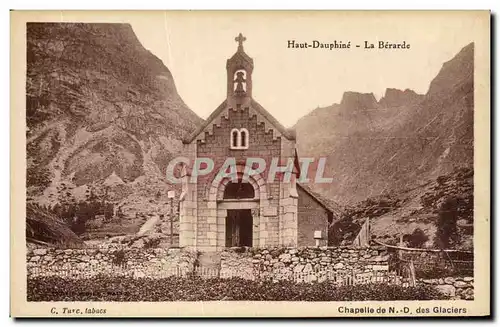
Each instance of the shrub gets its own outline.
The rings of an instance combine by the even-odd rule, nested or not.
[[[448,267],[438,266],[432,266],[418,267],[419,266],[415,267],[415,274],[416,278],[429,279],[433,279],[442,278],[445,276],[453,276],[457,273],[454,270]]]
[[[172,277],[157,279],[148,278],[112,277],[102,275],[91,278],[74,281],[59,277],[40,277],[28,279],[28,301],[221,301],[344,301],[353,301],[376,300],[381,301],[404,300],[423,300],[446,299],[431,286],[404,287],[396,285],[376,284],[370,284],[351,286],[336,286],[328,281],[314,284],[296,283],[288,281],[273,282],[269,281],[252,281],[239,278],[222,279],[218,278],[204,279],[197,277],[186,278]]]
[[[343,241],[352,239],[360,232],[361,226],[353,221],[352,216],[351,217],[348,212],[347,214],[330,226],[328,232],[328,246],[338,246],[342,245]]]
[[[95,219],[97,215],[104,215],[106,221],[110,221],[113,215],[114,204],[109,201],[107,188],[100,189],[98,185],[97,186],[92,184],[86,191],[85,200],[77,201],[72,194],[72,187],[63,183],[58,188],[58,204],[52,209],[52,213],[62,218],[75,234],[80,235],[87,231],[87,222]]]
[[[125,251],[122,249],[120,249],[116,251],[112,260],[112,263],[116,265],[123,265],[125,262],[126,261],[125,256]]]
[[[429,238],[425,233],[424,231],[419,228],[415,228],[412,234],[406,235],[405,240],[406,241],[408,242],[408,246],[412,248],[422,248],[424,245],[429,239]]]
[[[151,248],[155,248],[159,247],[160,243],[161,243],[161,239],[159,238],[146,238],[144,241],[144,248],[146,249]]]

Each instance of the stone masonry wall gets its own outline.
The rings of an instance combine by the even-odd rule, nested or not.
[[[225,244],[213,244],[217,238],[222,238],[216,233],[223,234],[223,230],[217,230],[209,228],[217,223],[210,211],[217,209],[209,207],[209,203],[205,201],[207,190],[215,176],[227,158],[235,158],[237,164],[244,164],[247,158],[252,157],[265,159],[266,168],[262,175],[266,180],[272,158],[281,156],[281,138],[274,138],[273,132],[268,130],[272,127],[259,122],[256,116],[250,114],[250,108],[243,108],[228,108],[228,118],[222,117],[219,124],[214,126],[212,134],[206,133],[204,142],[197,141],[196,150],[196,156],[202,158],[211,158],[214,163],[214,169],[212,173],[198,177],[197,192],[197,223],[196,232],[197,242],[200,248],[219,248]],[[276,245],[279,241],[278,211],[280,196],[279,182],[266,183],[269,208],[274,208],[273,214],[267,214],[254,226],[254,230],[266,231],[264,235],[260,235],[261,243],[268,245]],[[246,128],[249,133],[249,140],[248,149],[242,150],[235,150],[230,148],[230,133],[233,128]]]
[[[314,232],[317,230],[321,231],[323,239],[319,243],[320,246],[326,246],[328,241],[328,211],[323,207],[306,192],[300,188],[296,188],[299,196],[298,201],[298,246],[315,246]]]
[[[117,248],[85,249],[68,249],[64,250],[49,248],[33,249],[27,253],[27,266],[28,276],[58,276],[78,278],[84,278],[102,274],[113,276],[153,277],[165,277],[169,275],[182,275],[192,271],[197,257],[197,252],[170,250],[162,248],[148,249],[139,249],[129,248],[121,250]]]
[[[256,279],[263,278],[275,280],[285,279],[300,282],[320,282],[327,279],[337,281],[343,286],[350,277],[362,282],[381,282],[402,283],[399,278],[389,271],[389,255],[383,247],[360,248],[340,247],[323,247],[283,248],[275,247],[266,249],[246,248],[230,248],[220,252],[220,266],[212,271],[207,271],[208,275],[203,277],[218,277],[225,278],[238,277],[248,279]],[[160,248],[153,249],[119,248],[83,249],[65,249],[41,248],[27,251],[27,277],[48,276],[70,277],[75,279],[91,277],[100,274],[111,276],[121,276],[159,278],[170,276],[186,276],[196,271],[199,253],[185,250],[171,250]],[[433,285],[438,290],[452,299],[461,299],[470,300],[474,299],[474,277],[444,277],[433,279],[418,279],[417,284]]]
[[[451,299],[457,299],[474,300],[474,277],[444,277],[446,278],[428,279],[420,279],[416,282],[431,285],[435,285],[435,288],[441,292],[451,297]]]
[[[250,249],[246,252],[238,253],[240,249],[226,249],[221,256],[221,275],[234,276],[241,270],[252,271],[255,276],[277,279],[296,279],[302,275],[306,278],[320,281],[322,276],[326,278],[326,273],[342,276],[355,274],[360,275],[373,275],[388,271],[389,267],[388,263],[389,255],[383,248],[373,248],[359,249],[344,247],[330,248],[326,247],[278,248]]]

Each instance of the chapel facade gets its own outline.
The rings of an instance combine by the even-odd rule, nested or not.
[[[296,183],[299,171],[297,165],[289,165],[290,162],[297,163],[297,157],[295,133],[285,128],[265,109],[253,99],[252,90],[253,59],[244,52],[243,43],[246,39],[241,34],[235,39],[238,43],[237,52],[226,62],[227,84],[227,97],[198,129],[183,140],[184,152],[190,160],[188,164],[184,164],[181,172],[182,188],[179,210],[179,246],[193,248],[202,251],[218,251],[227,247],[244,246],[253,247],[286,246],[327,245],[328,226],[335,218],[335,211],[329,203],[306,187]],[[243,179],[247,158],[263,158],[267,167],[260,173],[249,176],[248,180]],[[221,177],[218,173],[228,158],[235,158],[237,179],[229,177]],[[289,180],[280,176],[273,179],[268,178],[269,170],[273,160],[277,160],[278,165],[291,173]],[[202,174],[193,169],[199,158],[209,158],[214,164],[213,170],[206,174]]]

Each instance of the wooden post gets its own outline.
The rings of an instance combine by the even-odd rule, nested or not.
[[[173,205],[173,198],[170,198],[170,245],[173,246],[173,220],[174,216]]]
[[[167,192],[167,196],[170,200],[170,245],[172,248],[173,244],[173,223],[174,215],[173,202],[175,195],[175,191],[172,190]]]
[[[416,277],[414,265],[413,258],[411,258],[410,263],[410,276],[411,286],[415,287],[416,285]]]
[[[403,239],[403,234],[400,234],[400,239],[399,246],[402,247],[404,246]],[[398,254],[399,259],[403,259],[403,253],[401,249],[399,249]]]

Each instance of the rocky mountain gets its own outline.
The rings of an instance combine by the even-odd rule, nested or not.
[[[371,235],[380,240],[395,243],[401,234],[409,235],[419,227],[429,238],[428,245],[433,243],[436,230],[434,224],[438,214],[437,206],[450,197],[457,201],[458,217],[462,223],[460,243],[455,247],[471,249],[472,245],[473,161],[473,136],[474,46],[470,43],[453,58],[444,64],[437,76],[433,79],[426,95],[420,95],[410,90],[387,89],[385,94],[378,102],[372,94],[346,92],[340,103],[324,108],[318,108],[299,120],[296,125],[299,155],[306,157],[327,157],[325,175],[334,179],[332,184],[310,184],[312,188],[346,207],[346,219],[333,228],[332,233],[349,230],[351,235],[339,234],[340,242],[351,241],[367,217],[371,218]]]
[[[451,172],[456,168],[473,166],[473,43],[465,47],[452,59],[444,64],[440,71],[430,84],[428,92],[424,95],[420,95],[410,90],[387,89],[385,95],[377,102],[373,94],[364,94],[346,91],[340,103],[324,108],[318,108],[299,120],[296,125],[299,156],[327,157],[326,175],[335,178],[332,184],[310,185],[316,190],[343,204],[352,204],[370,197],[401,190],[409,189]]]
[[[380,99],[379,103],[382,108],[398,108],[410,104],[419,102],[424,99],[424,96],[418,94],[412,90],[408,89],[402,91],[397,89],[391,88],[387,88],[384,96]]]
[[[58,202],[63,195],[82,199],[91,187],[106,187],[113,201],[122,201],[121,205],[138,202],[154,206],[166,199],[166,189],[165,170],[170,159],[179,153],[182,136],[191,131],[201,122],[200,118],[186,106],[178,94],[171,73],[161,60],[143,47],[129,24],[39,23],[27,23],[26,115],[27,125],[27,190],[29,200],[47,205]],[[156,199],[154,204],[149,202],[151,198]]]

